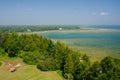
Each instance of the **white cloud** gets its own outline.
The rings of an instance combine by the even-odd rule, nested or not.
[[[95,15],[106,16],[110,14],[107,12],[101,12],[97,13],[93,12],[92,15]]]
[[[100,15],[103,16],[107,16],[109,14],[106,12],[101,12]]]

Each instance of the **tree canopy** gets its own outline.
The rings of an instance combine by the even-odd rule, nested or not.
[[[18,35],[17,33],[13,33],[3,32],[5,33],[0,33],[0,55],[4,56],[5,55],[9,56],[10,57],[18,57],[22,58],[25,63],[33,65],[36,65],[38,69],[45,71],[61,70],[64,77],[65,78],[71,80],[120,80],[120,59],[118,59],[110,57],[105,57],[102,61],[98,62],[91,63],[88,56],[87,55],[83,55],[78,52],[76,52],[63,43],[62,44],[59,40],[55,43],[51,40],[47,38],[40,36],[39,36],[36,34],[26,34]]]

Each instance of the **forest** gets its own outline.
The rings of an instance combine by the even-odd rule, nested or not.
[[[51,40],[45,37],[39,36],[36,34],[21,34],[21,35],[14,32],[11,33],[6,31],[7,32],[1,32],[0,35],[0,55],[3,56],[7,56],[11,58],[18,57],[22,58],[25,63],[32,65],[36,65],[36,69],[37,68],[43,71],[54,71],[59,70],[61,71],[64,78],[70,80],[120,80],[120,59],[115,58],[107,56],[99,62],[97,62],[91,63],[88,56],[85,53],[84,55],[80,53],[73,50],[63,43],[59,42],[61,41],[54,42]]]
[[[56,30],[63,29],[64,30],[68,30],[79,29],[81,28],[77,25],[0,25],[0,32],[28,32],[39,31],[43,31]]]

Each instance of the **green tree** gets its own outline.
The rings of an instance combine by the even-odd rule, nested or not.
[[[52,41],[50,40],[48,44],[47,50],[48,54],[48,55],[53,56],[55,55],[56,51],[56,47]]]
[[[109,57],[105,57],[100,63],[100,64],[102,68],[102,73],[105,75],[106,75],[106,79],[109,80],[119,80],[120,78],[120,64],[119,66],[120,63],[117,62],[117,60],[118,59],[115,59],[111,57],[107,56]],[[105,76],[103,76],[99,77],[102,78],[104,77],[105,79]],[[115,63],[119,63],[117,64]],[[119,61],[119,58],[118,60]]]
[[[75,71],[72,70],[74,70],[73,61],[71,54],[69,53],[67,57],[65,59],[64,71],[64,75],[66,79],[73,80],[73,75],[71,74]]]
[[[8,44],[8,55],[11,57],[16,57],[18,54],[20,48],[19,47],[19,36],[15,33],[11,33],[9,39],[7,40],[9,40],[7,44]]]
[[[56,49],[56,53],[54,55],[55,58],[58,66],[59,66],[59,69],[62,70],[64,69],[65,59],[65,58],[67,54],[65,53],[67,53],[66,50],[66,45],[62,43],[59,42],[61,41],[57,41],[56,45],[55,43]]]
[[[8,43],[9,39],[8,41],[9,37],[9,33],[5,32],[3,33],[1,33],[0,36],[0,44],[2,45],[0,45],[5,51],[6,53],[8,50]]]

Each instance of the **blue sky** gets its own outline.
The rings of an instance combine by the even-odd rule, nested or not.
[[[90,25],[120,25],[120,0],[0,0],[0,25]]]

